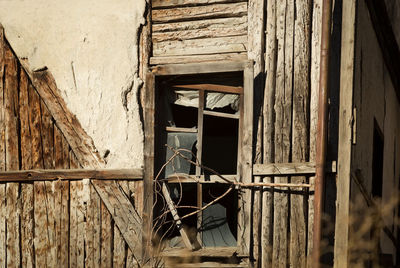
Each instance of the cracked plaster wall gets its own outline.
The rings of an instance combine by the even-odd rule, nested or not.
[[[6,36],[19,58],[27,58],[32,71],[46,66],[53,75],[70,110],[75,114],[85,130],[92,138],[101,155],[106,155],[107,167],[114,168],[140,167],[143,163],[143,136],[140,118],[137,94],[141,81],[138,76],[138,31],[144,22],[145,0],[120,0],[116,1],[104,0],[74,0],[68,1],[52,0],[0,0],[0,23],[4,26]]]

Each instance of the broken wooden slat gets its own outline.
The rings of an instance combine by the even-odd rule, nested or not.
[[[170,7],[175,6],[186,6],[202,4],[222,3],[237,2],[243,2],[243,0],[153,0],[152,3],[152,8]]]
[[[168,191],[167,187],[164,182],[162,185],[162,192],[167,204],[170,211],[172,215],[178,230],[179,230],[182,240],[187,249],[193,250],[194,248],[190,241],[188,236],[186,232],[183,227],[182,223],[177,211]]]
[[[190,84],[186,85],[172,85],[172,87],[176,88],[193,89],[209,91],[236,94],[243,94],[243,87],[228,86],[224,85],[212,84]]]
[[[94,170],[76,169],[58,169],[52,170],[36,169],[34,170],[8,171],[4,172],[0,172],[0,182],[25,181],[35,181],[58,180],[81,180],[87,178],[95,179],[100,180],[135,180],[142,179],[143,173],[141,169],[98,169]]]
[[[292,150],[292,161],[299,162],[306,162],[309,154],[308,146],[309,124],[309,110],[310,58],[311,54],[309,45],[311,40],[311,12],[312,4],[310,0],[296,1],[295,31],[294,42],[294,68],[293,95]],[[292,193],[290,197],[290,225],[291,227],[289,249],[289,265],[292,267],[305,267],[306,262],[307,232],[307,209],[304,205],[307,201],[306,196],[302,193]],[[306,183],[306,177],[302,177],[292,176],[290,182],[299,184]]]
[[[197,133],[197,129],[195,128],[190,128],[174,127],[166,127],[165,131],[166,130],[168,132],[176,132],[193,133]]]
[[[225,53],[209,55],[197,55],[175,56],[162,56],[162,55],[150,58],[150,65],[171,64],[195,63],[207,62],[220,61],[242,61],[247,60],[247,52],[241,52],[239,53]]]
[[[153,56],[174,56],[193,55],[212,54],[240,52],[247,52],[247,35],[241,35],[243,36],[230,37],[208,38],[191,40],[175,41],[168,41],[156,43],[153,44]]]
[[[243,16],[247,14],[247,3],[245,2],[238,3],[218,4],[212,4],[204,6],[186,7],[182,7],[156,10],[152,10],[152,23],[160,23],[171,22],[200,19],[218,18],[225,17],[236,17]]]
[[[260,164],[255,164],[253,167],[253,174],[256,175],[272,176],[287,175],[310,175],[315,174],[315,162],[302,162],[300,163],[282,163]],[[328,162],[326,168],[326,172],[332,173],[336,173],[336,161],[332,162]]]
[[[204,110],[204,115],[219,117],[233,119],[239,119],[240,114],[234,114],[218,112],[206,110]]]

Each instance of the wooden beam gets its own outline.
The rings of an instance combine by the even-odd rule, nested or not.
[[[206,115],[218,117],[233,119],[239,119],[239,114],[234,114],[218,112],[206,110],[204,110],[204,115]]]
[[[253,175],[268,176],[291,175],[310,175],[315,174],[315,162],[303,162],[301,163],[279,163],[261,164],[257,164],[253,165]],[[331,173],[336,173],[336,162],[334,161],[329,163],[328,163],[326,168],[326,172]]]
[[[242,0],[153,0],[152,3],[152,8],[163,8],[167,7],[186,6],[201,5],[217,3],[223,3],[242,2],[246,2]]]
[[[352,124],[353,98],[355,39],[356,6],[357,0],[349,0],[343,2],[342,26],[341,66],[339,110],[338,157],[337,191],[335,232],[334,255],[334,268],[348,267],[349,249],[349,232],[350,186],[352,139]]]
[[[37,181],[60,180],[78,180],[85,179],[108,180],[141,180],[143,177],[143,169],[96,169],[92,170],[82,169],[60,169],[54,170],[36,169],[34,170],[8,171],[4,172],[0,172],[0,182],[17,182]]]
[[[226,93],[237,94],[243,94],[243,87],[228,86],[224,85],[212,84],[190,84],[188,85],[172,85],[172,87],[176,88],[193,89],[209,91]]]
[[[385,63],[388,70],[399,102],[400,102],[400,53],[399,46],[396,40],[396,38],[388,13],[385,1],[369,0],[365,0],[369,11],[371,20],[378,40]]]
[[[227,53],[207,55],[197,55],[175,56],[161,56],[163,55],[152,57],[150,59],[150,64],[153,65],[180,64],[187,63],[196,63],[209,62],[230,61],[234,61],[238,62],[247,60],[247,52],[242,52],[238,53],[234,52],[235,53]]]
[[[233,72],[243,71],[248,61],[224,61],[223,63],[219,62],[207,63],[199,63],[177,64],[170,64],[154,66],[151,70],[154,75],[182,75],[187,74],[210,73]]]

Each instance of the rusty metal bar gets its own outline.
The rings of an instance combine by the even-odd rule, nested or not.
[[[324,0],[322,8],[322,25],[321,48],[320,69],[319,100],[318,119],[316,143],[316,168],[315,189],[314,208],[315,212],[314,217],[313,243],[312,260],[314,268],[320,268],[321,244],[321,216],[322,212],[325,172],[326,158],[327,136],[327,117],[328,95],[329,71],[329,63],[330,41],[331,30],[332,8],[332,0]]]

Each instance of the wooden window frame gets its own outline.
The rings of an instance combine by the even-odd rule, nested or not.
[[[155,111],[156,77],[171,75],[185,75],[196,74],[236,72],[243,72],[243,100],[241,110],[241,116],[239,131],[239,138],[237,180],[244,183],[252,183],[252,170],[253,114],[253,61],[224,61],[222,62],[202,63],[180,64],[173,64],[154,66],[147,72],[146,79],[146,86],[144,98],[144,130],[145,134],[144,151],[144,192],[143,241],[144,257],[150,258],[152,256],[149,236],[152,225],[153,211],[153,182],[155,173],[154,166],[155,144],[154,145],[155,129]],[[238,257],[248,257],[250,252],[250,225],[251,196],[249,191],[244,191],[240,193],[238,204],[239,211],[238,216],[237,248]]]

